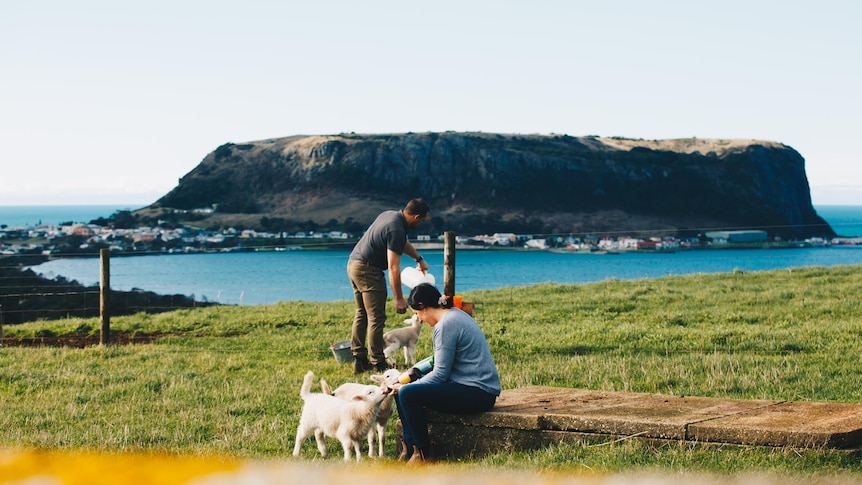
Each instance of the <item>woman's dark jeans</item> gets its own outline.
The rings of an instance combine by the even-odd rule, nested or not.
[[[396,400],[397,408],[402,425],[404,442],[408,446],[413,445],[424,450],[429,450],[430,442],[428,431],[426,409],[453,414],[473,414],[487,411],[493,408],[496,401],[496,396],[478,388],[454,383],[432,384],[413,383],[405,385],[399,390]]]

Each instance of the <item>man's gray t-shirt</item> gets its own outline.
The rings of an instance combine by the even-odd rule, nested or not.
[[[355,246],[349,258],[351,260],[359,260],[384,270],[388,268],[388,260],[387,251],[391,250],[400,255],[402,254],[407,240],[407,223],[401,211],[392,210],[381,213],[369,227],[365,233]]]

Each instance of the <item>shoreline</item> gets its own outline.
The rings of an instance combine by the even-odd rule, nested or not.
[[[784,251],[736,248],[718,251],[702,251],[686,250],[657,254],[645,251],[632,251],[625,254],[601,253],[562,253],[558,251],[503,248],[461,251],[455,258],[460,292],[511,286],[522,286],[546,282],[584,283],[606,279],[646,279],[682,274],[744,271],[748,272],[793,267],[862,264],[862,253],[857,248],[788,248]],[[123,257],[110,265],[118,274],[111,278],[113,290],[150,290],[160,294],[178,294],[192,296],[197,300],[230,304],[254,304],[293,300],[317,301],[348,300],[352,295],[344,270],[350,250],[333,251],[301,251],[285,254],[270,252],[228,253],[207,253],[185,258],[164,254],[148,253],[165,259]],[[47,278],[58,275],[94,286],[99,280],[99,260],[95,258],[58,258],[31,269]],[[422,254],[434,268],[443,268],[446,257],[443,251],[426,249]],[[412,266],[412,260],[402,261],[402,268]],[[441,269],[432,269],[432,273],[439,277]]]
[[[534,248],[510,246],[484,246],[457,244],[455,251],[525,252],[546,252],[577,255],[659,254],[695,251],[727,251],[756,249],[765,250],[779,250],[805,248],[862,248],[862,239],[860,242],[843,244],[810,244],[799,242],[736,244],[721,244],[692,247],[680,247],[672,249],[598,249]],[[286,246],[274,246],[250,248],[204,249],[189,251],[143,251],[139,252],[111,251],[109,256],[123,258],[141,256],[202,255],[244,253],[289,252],[301,251],[305,252],[350,251],[350,248],[317,247],[313,246],[294,245]],[[38,263],[21,265],[28,268],[53,260],[66,259],[84,259],[97,258],[101,255],[97,252],[87,252],[85,253],[60,253],[17,255],[0,255],[0,259],[7,258],[24,258]],[[417,250],[430,251],[445,251],[444,243],[412,243]]]

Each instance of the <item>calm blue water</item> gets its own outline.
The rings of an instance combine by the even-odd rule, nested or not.
[[[147,205],[124,204],[113,204],[111,205],[65,205],[21,206],[0,206],[0,225],[6,225],[12,227],[29,225],[33,226],[41,224],[58,224],[68,222],[87,223],[100,217],[107,217],[119,210],[135,210]]]
[[[346,275],[347,251],[292,251],[285,252],[233,253],[115,257],[111,259],[111,287],[118,290],[144,289],[161,294],[181,294],[203,300],[237,304],[267,304],[288,300],[329,301],[353,299]],[[862,265],[862,246],[817,248],[730,250],[695,250],[666,253],[583,254],[542,251],[462,250],[456,253],[456,292],[536,284],[544,282],[581,283],[615,278],[628,280],[698,273],[730,272],[735,270],[754,271],[810,266]],[[56,260],[37,266],[35,270],[49,277],[60,275],[87,284],[99,284],[99,262],[97,258]],[[421,251],[441,286],[443,272],[443,252],[439,251]]]
[[[815,207],[818,214],[828,222],[838,235],[850,237],[862,237],[862,206],[838,205],[832,206],[819,206]]]
[[[204,300],[236,304],[266,304],[288,300],[327,301],[353,299],[345,271],[348,251],[292,251],[288,252],[235,253],[114,257],[111,262],[111,286],[118,290],[142,289],[162,294],[180,294]],[[831,247],[770,250],[683,251],[674,253],[626,253],[609,255],[524,251],[463,250],[457,253],[456,288],[458,292],[535,284],[544,282],[579,283],[598,281],[610,278],[636,279],[697,273],[729,272],[734,270],[755,271],[796,267],[862,264],[862,247]],[[88,221],[130,207],[112,206],[0,206],[0,224],[16,225],[39,222]],[[85,284],[99,284],[99,259],[82,259],[55,260],[36,267],[36,271],[51,277],[61,275]],[[862,236],[862,206],[819,206],[816,211],[842,236]],[[442,285],[442,251],[422,251],[438,281]]]

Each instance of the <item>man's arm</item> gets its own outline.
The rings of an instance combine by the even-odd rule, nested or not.
[[[405,313],[407,308],[407,303],[403,296],[400,269],[400,263],[401,255],[391,250],[387,250],[387,255],[389,279],[395,301],[396,312],[400,314]],[[414,255],[415,253],[415,249],[413,249]]]
[[[417,261],[419,269],[424,273],[427,273],[429,267],[427,262],[421,256],[412,244],[408,241],[407,241],[404,248],[404,254],[416,261]]]

